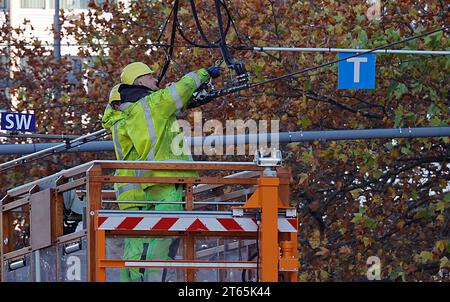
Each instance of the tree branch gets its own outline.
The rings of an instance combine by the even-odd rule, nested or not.
[[[353,113],[358,113],[367,118],[381,119],[384,117],[383,116],[376,114],[355,109],[347,105],[340,103],[334,99],[330,97],[326,97],[317,95],[318,94],[304,93],[288,94],[284,93],[274,92],[267,92],[267,95],[269,95],[287,97],[299,97],[304,95],[309,98],[313,100],[314,100],[327,103]]]

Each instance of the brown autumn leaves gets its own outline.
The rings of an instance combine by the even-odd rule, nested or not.
[[[366,280],[368,256],[379,256],[381,263],[381,278],[393,280],[450,280],[441,274],[450,267],[450,195],[445,192],[450,177],[447,165],[450,152],[448,137],[430,139],[321,142],[283,145],[282,150],[287,163],[292,169],[292,203],[298,207],[301,221],[299,239],[300,263],[299,280],[311,281]],[[13,109],[20,111],[35,111],[40,133],[84,134],[101,128],[100,122],[109,90],[118,80],[121,68],[129,62],[140,60],[159,70],[164,64],[165,54],[162,48],[155,48],[148,44],[156,42],[160,28],[170,12],[170,1],[152,4],[148,1],[138,1],[129,10],[106,5],[78,18],[61,17],[65,36],[71,36],[79,46],[78,58],[83,62],[82,68],[72,74],[76,81],[67,80],[66,75],[74,70],[70,57],[64,57],[56,63],[51,50],[37,40],[26,44],[18,30],[3,26],[0,33],[1,44],[11,44],[9,64],[13,64],[12,85],[8,91],[20,101]],[[450,60],[444,56],[377,55],[377,88],[373,91],[337,90],[337,67],[325,68],[303,77],[278,82],[217,100],[201,108],[204,119],[280,119],[280,131],[436,126],[448,125],[449,87],[448,79]],[[339,1],[321,1],[257,0],[226,1],[238,29],[238,35],[230,28],[227,43],[235,46],[242,45],[316,47],[371,48],[434,29],[449,22],[441,1],[383,1],[379,17],[372,6],[361,0]],[[233,57],[244,61],[254,81],[281,75],[335,59],[336,54],[308,53],[261,53],[232,49]],[[2,192],[13,186],[95,158],[113,158],[113,153],[96,154],[58,155],[28,166],[16,168],[1,176]],[[188,71],[211,65],[222,56],[217,49],[182,47],[188,44],[178,33],[173,59],[164,82],[171,82]],[[213,1],[202,0],[196,2],[204,32],[212,40],[217,40]],[[441,33],[406,44],[404,48],[442,50],[449,47],[448,34]],[[203,44],[196,30],[189,6],[183,3],[179,13],[179,20],[186,37],[199,44]],[[14,105],[1,93],[0,101],[1,108],[10,108]],[[0,66],[0,75],[5,78],[10,67],[4,60]],[[160,43],[169,43],[170,21]],[[27,60],[27,68],[20,68],[20,60]],[[184,116],[192,121],[194,109]],[[60,98],[53,97],[56,87]],[[17,30],[19,35],[11,36],[11,32]],[[25,140],[9,139],[9,143]],[[105,12],[113,17],[105,19]]]

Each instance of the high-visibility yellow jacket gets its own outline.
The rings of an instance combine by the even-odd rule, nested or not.
[[[126,134],[124,115],[123,112],[114,110],[109,104],[105,110],[102,120],[102,125],[105,129],[109,129],[111,131],[113,140],[116,157],[117,160],[136,160],[138,156],[137,152],[132,143],[130,138]],[[117,200],[124,201],[128,200],[141,201],[145,200],[145,193],[139,183],[114,183],[114,189]],[[117,169],[115,175],[118,176],[137,176],[136,170],[124,169]],[[126,209],[132,207],[138,206],[138,204],[119,204],[119,209]]]
[[[172,149],[172,145],[179,143],[181,147],[183,135],[176,120],[176,113],[184,108],[191,99],[193,94],[203,83],[207,81],[210,77],[206,69],[200,69],[200,70],[188,73],[177,82],[170,85],[169,87],[153,92],[142,86],[126,85],[122,84],[119,90],[122,102],[120,109],[124,115],[125,128],[126,134],[122,135],[129,137],[133,146],[137,152],[137,158],[132,158],[135,160],[150,161],[179,160],[191,160],[191,156],[186,154],[176,154],[181,152],[180,148],[176,148]],[[156,171],[142,170],[138,170],[136,174],[140,176],[159,177],[198,177],[197,171],[174,171],[162,170]],[[143,189],[156,184],[154,183],[146,183],[141,184]],[[122,133],[118,132],[120,141]]]

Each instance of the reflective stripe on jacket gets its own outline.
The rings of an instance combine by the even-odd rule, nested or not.
[[[117,161],[118,160],[136,160],[138,156],[137,152],[133,146],[130,138],[127,136],[125,126],[124,114],[120,111],[113,110],[112,107],[108,105],[103,116],[102,121],[103,127],[110,130],[112,134],[113,142]],[[139,183],[115,183],[114,186],[115,195],[117,200],[126,201],[126,200],[135,201],[141,201],[145,200],[145,193]],[[137,175],[135,170],[127,169],[117,169],[114,175],[119,176],[135,176]],[[131,207],[142,206],[141,204],[119,204],[119,208],[123,210]]]
[[[175,154],[172,149],[172,143],[181,142],[182,134],[177,126],[176,113],[184,108],[191,99],[193,94],[199,87],[203,83],[211,78],[205,68],[188,74],[177,82],[172,84],[168,87],[154,92],[150,92],[143,97],[137,100],[132,98],[142,86],[122,85],[119,91],[121,95],[122,103],[121,109],[124,115],[126,134],[131,140],[132,144],[136,150],[138,157],[134,160],[159,161],[174,159],[177,160],[190,160],[191,156],[184,154]],[[159,177],[170,176],[185,177],[198,177],[197,171],[160,171],[138,171],[137,175]],[[155,184],[152,183],[141,184],[144,189]],[[121,133],[117,132],[120,140]]]

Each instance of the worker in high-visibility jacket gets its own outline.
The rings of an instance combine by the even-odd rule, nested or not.
[[[216,67],[194,71],[189,73],[176,82],[163,89],[159,89],[157,79],[152,76],[153,72],[145,63],[135,62],[126,66],[121,73],[121,84],[119,88],[121,103],[118,109],[124,114],[125,131],[124,136],[130,139],[137,153],[137,157],[132,160],[154,161],[175,160],[191,160],[191,155],[181,151],[189,151],[183,146],[184,140],[176,140],[182,134],[176,120],[176,113],[186,107],[193,95],[202,84],[211,78],[220,77],[220,69]],[[182,202],[183,185],[173,184],[141,183],[141,187],[144,191],[146,201],[160,201],[161,203],[143,205],[129,205],[128,209],[153,210],[183,210],[182,204],[164,203],[167,202]],[[173,259],[176,253],[179,240],[175,240],[159,238],[151,238],[146,242],[140,241],[129,241],[130,246],[125,246],[124,259],[143,260],[166,260]],[[140,278],[149,281],[164,281],[166,270],[156,269],[129,269],[131,281]],[[197,171],[139,170],[135,174],[139,176],[162,177],[198,177]],[[118,132],[120,141],[122,133]]]
[[[138,156],[137,152],[132,143],[131,139],[127,135],[125,127],[124,113],[122,111],[118,110],[121,103],[119,90],[120,84],[116,84],[111,90],[109,97],[109,103],[105,110],[102,120],[102,124],[103,128],[111,130],[113,141],[117,161],[118,160],[136,160]],[[117,200],[123,201],[130,200],[144,200],[144,192],[140,184],[132,183],[115,183],[114,187]],[[134,170],[118,169],[115,174],[117,176],[136,176],[136,171]],[[126,209],[136,206],[136,204],[119,204],[119,209]]]
[[[121,102],[119,91],[120,83],[112,88],[109,97],[109,103],[105,110],[102,120],[102,126],[111,131],[112,135],[115,152],[117,160],[137,160],[139,156],[130,139],[127,134],[125,127],[124,113],[119,110]],[[145,194],[140,184],[136,183],[114,183],[114,189],[117,201],[145,201]],[[140,253],[132,247],[142,246],[149,243],[150,239],[144,238],[125,238],[124,243],[125,251],[132,254]],[[120,269],[120,281],[132,281],[142,279],[142,275],[138,269],[131,269]],[[136,176],[136,170],[122,169],[118,169],[115,173],[116,176]],[[142,204],[133,204],[119,203],[119,208],[122,210],[126,209],[131,210],[139,210],[138,206],[142,206]]]

